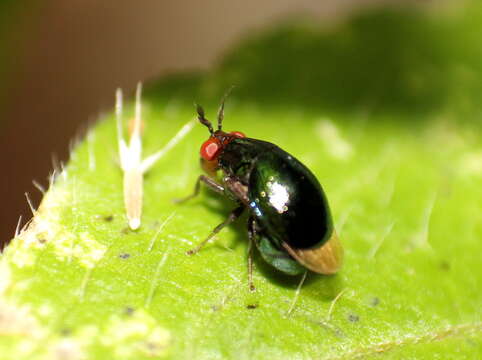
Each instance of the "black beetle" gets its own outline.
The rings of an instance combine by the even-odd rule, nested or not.
[[[199,251],[215,234],[238,218],[245,210],[249,210],[248,231],[249,242],[248,269],[250,289],[254,289],[252,281],[252,251],[254,242],[264,260],[282,272],[291,275],[301,274],[308,269],[314,272],[324,274],[335,274],[341,266],[343,257],[343,250],[335,231],[328,203],[322,187],[311,171],[297,159],[272,143],[246,137],[242,132],[222,132],[222,123],[224,116],[224,98],[218,113],[218,129],[214,131],[211,122],[206,119],[203,108],[197,105],[198,120],[209,129],[210,138],[202,144],[200,152],[202,169],[210,176],[200,175],[196,183],[194,193],[183,200],[187,200],[199,194],[201,181],[211,189],[232,199],[238,205],[224,222],[217,226],[206,239],[195,248],[186,253],[191,255]],[[214,179],[219,169],[222,173],[222,179],[220,183]]]

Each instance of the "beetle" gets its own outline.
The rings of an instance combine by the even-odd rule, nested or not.
[[[335,231],[329,205],[323,189],[314,174],[304,165],[292,155],[272,143],[247,137],[239,131],[225,132],[221,129],[224,115],[225,94],[220,106],[217,119],[218,125],[216,131],[205,115],[204,109],[197,104],[198,121],[208,128],[210,135],[200,148],[201,166],[207,174],[198,176],[193,194],[179,201],[185,201],[199,194],[201,182],[214,191],[231,199],[237,205],[224,222],[215,227],[206,239],[193,249],[188,251],[188,255],[195,254],[213,237],[222,229],[237,219],[245,211],[249,212],[248,223],[248,276],[250,289],[255,290],[252,279],[253,264],[252,257],[254,244],[264,260],[275,268],[290,276],[304,273],[307,269],[319,274],[334,274],[340,269],[343,258],[343,249]],[[216,181],[219,171],[222,175],[220,181]]]

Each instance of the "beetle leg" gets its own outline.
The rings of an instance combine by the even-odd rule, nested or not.
[[[226,188],[230,190],[230,192],[234,194],[236,198],[237,199],[247,207],[249,203],[249,199],[247,194],[248,190],[247,186],[242,184],[240,180],[235,177],[232,177],[228,176],[223,179],[223,181],[226,186]]]
[[[224,187],[216,182],[216,181],[204,175],[200,175],[197,180],[195,185],[194,192],[190,195],[186,197],[179,199],[175,199],[174,202],[177,203],[182,203],[191,199],[195,197],[199,194],[201,183],[202,182],[209,187],[209,188],[218,193],[224,193]]]
[[[237,219],[243,212],[245,208],[245,207],[241,205],[233,210],[225,221],[215,227],[208,237],[199,244],[193,249],[190,250],[185,253],[188,255],[192,255],[198,252],[204,245],[225,227],[227,226]]]
[[[249,241],[248,246],[248,283],[250,291],[255,291],[256,289],[254,285],[253,278],[253,244],[255,240],[256,235],[255,222],[254,218],[250,217],[248,221],[248,237]]]

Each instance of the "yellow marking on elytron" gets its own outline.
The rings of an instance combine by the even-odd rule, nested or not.
[[[323,246],[312,249],[298,249],[290,247],[287,243],[283,243],[284,248],[288,251],[288,253],[304,266],[314,272],[327,275],[335,274],[341,267],[343,262],[343,248],[334,229],[331,237]]]

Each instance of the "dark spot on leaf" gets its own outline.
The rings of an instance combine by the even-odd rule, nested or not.
[[[145,343],[145,345],[147,350],[150,354],[151,355],[155,355],[159,353],[159,352],[163,350],[164,346],[161,345],[161,344],[150,341],[149,341]]]
[[[474,339],[468,338],[467,340],[466,338],[466,343],[471,346],[477,346],[479,345],[478,342],[474,341]]]
[[[60,330],[60,334],[63,336],[67,336],[71,335],[72,331],[70,328],[64,328]]]
[[[114,217],[114,215],[105,215],[97,214],[99,215],[95,215],[94,218],[97,221],[102,221],[109,222],[113,221]]]
[[[371,299],[370,305],[375,307],[375,306],[379,305],[380,301],[381,300],[377,297],[375,297]]]
[[[37,240],[40,244],[42,244],[46,243],[48,239],[47,236],[48,235],[47,232],[37,232],[35,236]]]
[[[156,221],[153,222],[150,226],[151,229],[155,229],[160,228],[158,227],[162,224],[160,222],[156,220]]]
[[[135,311],[135,309],[131,307],[130,308],[129,306],[124,309],[124,314],[128,316],[134,315],[133,314]]]
[[[354,314],[350,314],[348,317],[348,319],[349,321],[354,323],[359,321],[359,316]]]
[[[450,268],[450,264],[449,262],[444,260],[440,264],[440,268],[445,271],[449,271],[451,267]]]
[[[121,231],[121,233],[125,235],[129,233],[131,231],[129,227],[124,227]]]
[[[245,307],[248,309],[255,309],[259,307],[259,304],[249,304]]]
[[[122,259],[128,259],[130,256],[131,255],[127,253],[123,253],[118,256]]]

